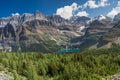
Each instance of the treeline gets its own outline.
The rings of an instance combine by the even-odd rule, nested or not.
[[[119,46],[109,49],[91,50],[85,50],[79,53],[65,54],[59,55],[61,54],[51,54],[33,53],[0,53],[0,63],[1,63],[11,72],[12,72],[15,79],[16,80],[100,80],[105,77],[109,77],[109,76],[120,72],[120,48]],[[0,70],[2,70],[1,68]]]

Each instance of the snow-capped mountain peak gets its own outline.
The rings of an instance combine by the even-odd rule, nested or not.
[[[99,20],[99,21],[107,19],[106,18],[106,16],[100,15],[92,19],[95,20]]]
[[[99,15],[98,18],[98,20],[102,20],[106,19],[106,17],[102,15]]]
[[[113,21],[117,21],[115,22],[120,21],[120,13],[119,13],[116,15],[115,16],[113,20]]]
[[[20,14],[19,13],[15,13],[15,15],[13,12],[12,16],[20,16]]]

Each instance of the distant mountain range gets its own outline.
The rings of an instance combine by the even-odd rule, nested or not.
[[[25,13],[22,15],[15,14],[9,17],[3,18],[0,19],[0,49],[6,51],[22,51],[48,52],[55,52],[60,49],[64,49],[66,46],[71,47],[86,48],[96,44],[98,49],[98,47],[101,47],[107,44],[110,42],[120,43],[119,40],[120,35],[119,34],[120,14],[116,15],[114,19],[101,15],[97,17],[93,18],[91,18],[83,16],[82,17],[76,16],[70,17],[72,18],[68,20],[63,18],[58,15],[47,16],[43,15],[40,11],[36,11],[34,14],[26,13]],[[105,40],[105,44],[104,43]]]

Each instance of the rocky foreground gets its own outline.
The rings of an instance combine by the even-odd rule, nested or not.
[[[117,75],[114,75],[109,78],[104,78],[101,80],[120,80],[120,74],[115,74]]]
[[[14,78],[12,77],[9,75],[7,75],[3,70],[1,73],[0,71],[0,80],[10,80]]]

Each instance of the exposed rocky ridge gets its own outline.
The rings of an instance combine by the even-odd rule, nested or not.
[[[72,23],[76,25],[80,25],[83,26],[88,25],[91,20],[91,18],[83,16],[81,17],[77,16],[73,16],[73,18],[72,16],[70,20],[71,22]]]
[[[107,47],[108,48],[112,46],[114,44],[120,44],[120,22],[118,22],[111,30],[110,29],[108,33],[101,37],[97,45],[98,48],[103,47]]]
[[[35,14],[23,14],[22,16],[18,15],[14,15],[15,17],[15,19],[10,19],[10,23],[9,21],[4,27],[1,27],[1,34],[0,32],[1,38],[0,37],[1,43],[1,49],[4,48],[9,47],[13,49],[13,51],[19,50],[19,48],[21,48],[20,50],[25,51],[29,50],[30,51],[42,51],[40,52],[47,51],[52,51],[52,48],[54,51],[61,47],[61,45],[63,45],[68,44],[70,39],[73,38],[74,38],[82,35],[80,33],[76,31],[76,25],[71,24],[68,20],[62,18],[62,17],[55,15],[46,17],[41,13],[37,11]],[[42,48],[39,50],[38,49],[38,48]],[[36,47],[37,45],[37,49]]]
[[[114,19],[112,20],[116,22],[120,21],[120,13],[116,14],[118,15],[115,15]]]
[[[48,16],[47,19],[53,24],[59,26],[60,25],[64,25],[66,24],[69,25],[67,24],[71,25],[69,20],[67,20],[63,18],[58,15],[51,15],[53,16]]]
[[[41,20],[47,20],[46,16],[45,16],[41,13],[38,11],[37,10],[34,14],[26,13],[25,13],[21,15],[16,15],[16,14],[9,17],[3,18],[0,19],[0,27],[4,27],[9,23],[13,25],[14,26],[20,25],[28,21],[36,19]]]
[[[79,42],[80,46],[83,48],[84,47],[88,47],[94,44],[96,44],[100,37],[104,35],[112,28],[114,24],[110,22],[112,21],[108,20],[104,19],[105,20],[95,20],[92,22],[90,24],[86,31],[85,35],[76,39],[75,41],[73,38],[73,41]]]
[[[116,74],[114,75],[109,78],[104,78],[101,80],[119,80],[120,78],[120,74]]]
[[[113,27],[114,23],[110,18],[105,16],[101,15],[97,17],[92,19],[88,17],[83,16],[83,17],[74,16],[69,20],[67,20],[57,15],[47,16],[43,15],[41,12],[37,11],[33,14],[28,13],[24,13],[23,15],[20,15],[16,14],[10,17],[0,19],[0,45],[2,50],[2,46],[5,47],[5,44],[12,47],[13,49],[17,47],[17,50],[19,47],[23,47],[23,49],[28,48],[29,50],[28,45],[31,49],[31,45],[36,45],[44,48],[43,50],[46,51],[45,49],[50,50],[51,48],[51,42],[55,47],[53,48],[59,48],[63,45],[69,44],[74,45],[74,46],[79,45],[83,47],[90,46],[94,44],[98,41],[100,37],[104,35]],[[31,51],[33,49],[32,47]],[[24,43],[24,48],[23,46]]]
[[[1,72],[0,73],[0,80],[10,80],[15,79],[13,77],[7,74],[3,71]]]
[[[95,20],[99,20],[99,21],[103,20],[112,21],[112,19],[110,17],[102,15],[100,15],[92,19]]]

